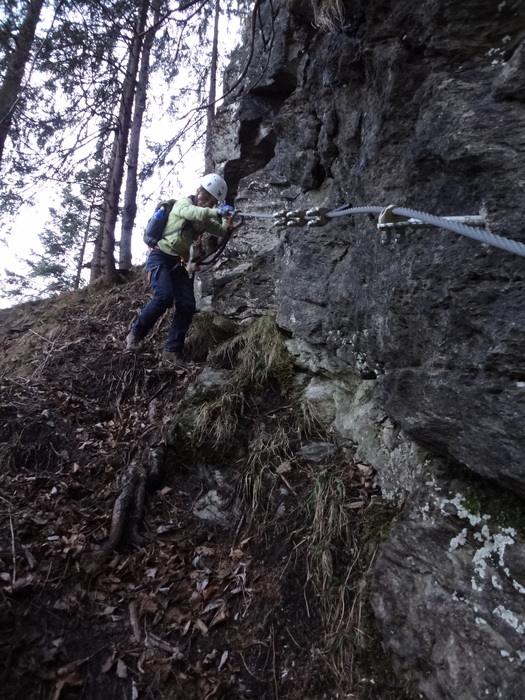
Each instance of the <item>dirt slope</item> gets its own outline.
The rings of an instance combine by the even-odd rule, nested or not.
[[[132,318],[148,296],[142,278],[121,287],[83,293],[1,311],[0,478],[0,648],[0,699],[51,700],[129,698],[374,698],[408,698],[389,673],[370,666],[379,652],[368,632],[351,626],[349,619],[367,621],[344,607],[364,607],[364,585],[357,553],[362,506],[369,501],[371,483],[365,467],[336,459],[316,466],[295,458],[265,466],[271,495],[244,501],[246,455],[215,462],[214,468],[236,503],[229,521],[220,525],[198,519],[191,508],[207,486],[209,475],[189,462],[172,438],[181,398],[205,364],[188,361],[183,371],[163,366],[158,357],[165,328],[161,325],[138,355],[123,352],[123,341]],[[327,625],[326,606],[312,580],[312,558],[307,548],[316,511],[311,505],[312,485],[332,469],[348,499],[344,517],[345,537],[330,545],[331,581],[338,581],[335,624]],[[163,481],[149,484],[143,511],[129,512],[119,537],[115,538],[115,502],[123,494],[130,467],[151,464],[159,445],[165,445]],[[277,393],[265,397],[272,409],[265,426],[286,425],[291,410]]]

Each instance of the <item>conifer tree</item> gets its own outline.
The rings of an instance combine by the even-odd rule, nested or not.
[[[122,217],[122,225],[119,250],[119,269],[129,270],[132,264],[132,252],[131,248],[133,228],[137,210],[137,194],[138,186],[137,175],[143,118],[146,107],[151,52],[156,32],[160,26],[161,8],[161,0],[153,0],[152,6],[153,12],[153,25],[146,30],[141,54],[141,58],[135,97],[133,118],[131,128],[129,149],[127,161],[127,170]]]
[[[2,69],[3,77],[0,87],[0,166],[1,166],[5,143],[13,121],[13,116],[19,105],[22,83],[33,44],[37,26],[45,0],[28,0],[25,10],[25,14],[17,32],[7,41],[3,42],[5,53]]]
[[[124,173],[126,155],[132,118],[132,112],[136,89],[136,83],[149,4],[148,0],[140,0],[135,23],[135,29],[130,45],[127,64],[122,87],[118,117],[114,126],[114,136],[109,167],[108,178],[100,225],[99,240],[100,244],[96,251],[100,251],[100,259],[94,259],[92,270],[94,279],[96,273],[100,270],[106,283],[111,284],[119,281],[114,255],[115,245],[115,230],[118,213],[118,207]]]

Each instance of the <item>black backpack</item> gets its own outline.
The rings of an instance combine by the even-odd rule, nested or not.
[[[177,200],[171,199],[158,204],[152,217],[149,221],[144,231],[143,239],[145,244],[150,248],[155,248],[158,242],[162,237],[169,215],[173,207]]]

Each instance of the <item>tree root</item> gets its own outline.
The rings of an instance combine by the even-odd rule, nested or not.
[[[143,452],[144,459],[140,461],[136,459],[132,460],[119,478],[119,493],[115,501],[113,509],[109,537],[104,549],[105,554],[110,554],[121,544],[129,544],[133,546],[142,546],[145,538],[140,534],[140,530],[143,518],[146,492],[157,489],[162,482],[166,449],[164,443],[157,446],[148,448]]]
[[[138,527],[137,522],[142,516],[144,498],[146,475],[136,462],[132,461],[125,470],[120,479],[120,492],[115,502],[113,509],[109,538],[104,549],[108,552],[113,551],[121,542],[126,532],[126,525],[131,521],[129,533],[131,541]]]

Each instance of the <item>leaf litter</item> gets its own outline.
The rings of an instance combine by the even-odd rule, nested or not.
[[[269,474],[286,511],[264,509],[260,523],[254,511],[223,526],[197,519],[191,508],[203,490],[203,477],[178,458],[176,445],[171,447],[162,483],[143,489],[144,464],[151,464],[151,454],[168,443],[181,398],[204,364],[189,362],[185,373],[173,372],[158,361],[168,318],[163,321],[139,354],[125,353],[121,347],[133,316],[147,300],[147,288],[141,278],[119,288],[80,293],[0,311],[0,464],[0,621],[2,626],[0,676],[1,697],[11,700],[133,699],[278,698],[344,698],[398,700],[409,696],[389,672],[371,684],[362,677],[372,673],[366,650],[360,649],[356,665],[339,671],[329,660],[330,641],[323,613],[322,592],[314,587],[305,548],[311,536],[305,503],[320,469],[330,470],[330,465],[308,465],[292,457],[278,458]],[[347,502],[341,515],[345,528],[359,529],[359,518],[373,491],[373,468],[346,461],[344,475]],[[134,464],[137,488],[143,491],[143,511],[127,515],[114,534],[115,505],[127,488],[122,479]],[[331,552],[331,572],[341,582],[355,556],[355,534],[341,533]],[[243,474],[235,461],[221,466],[233,491]]]

